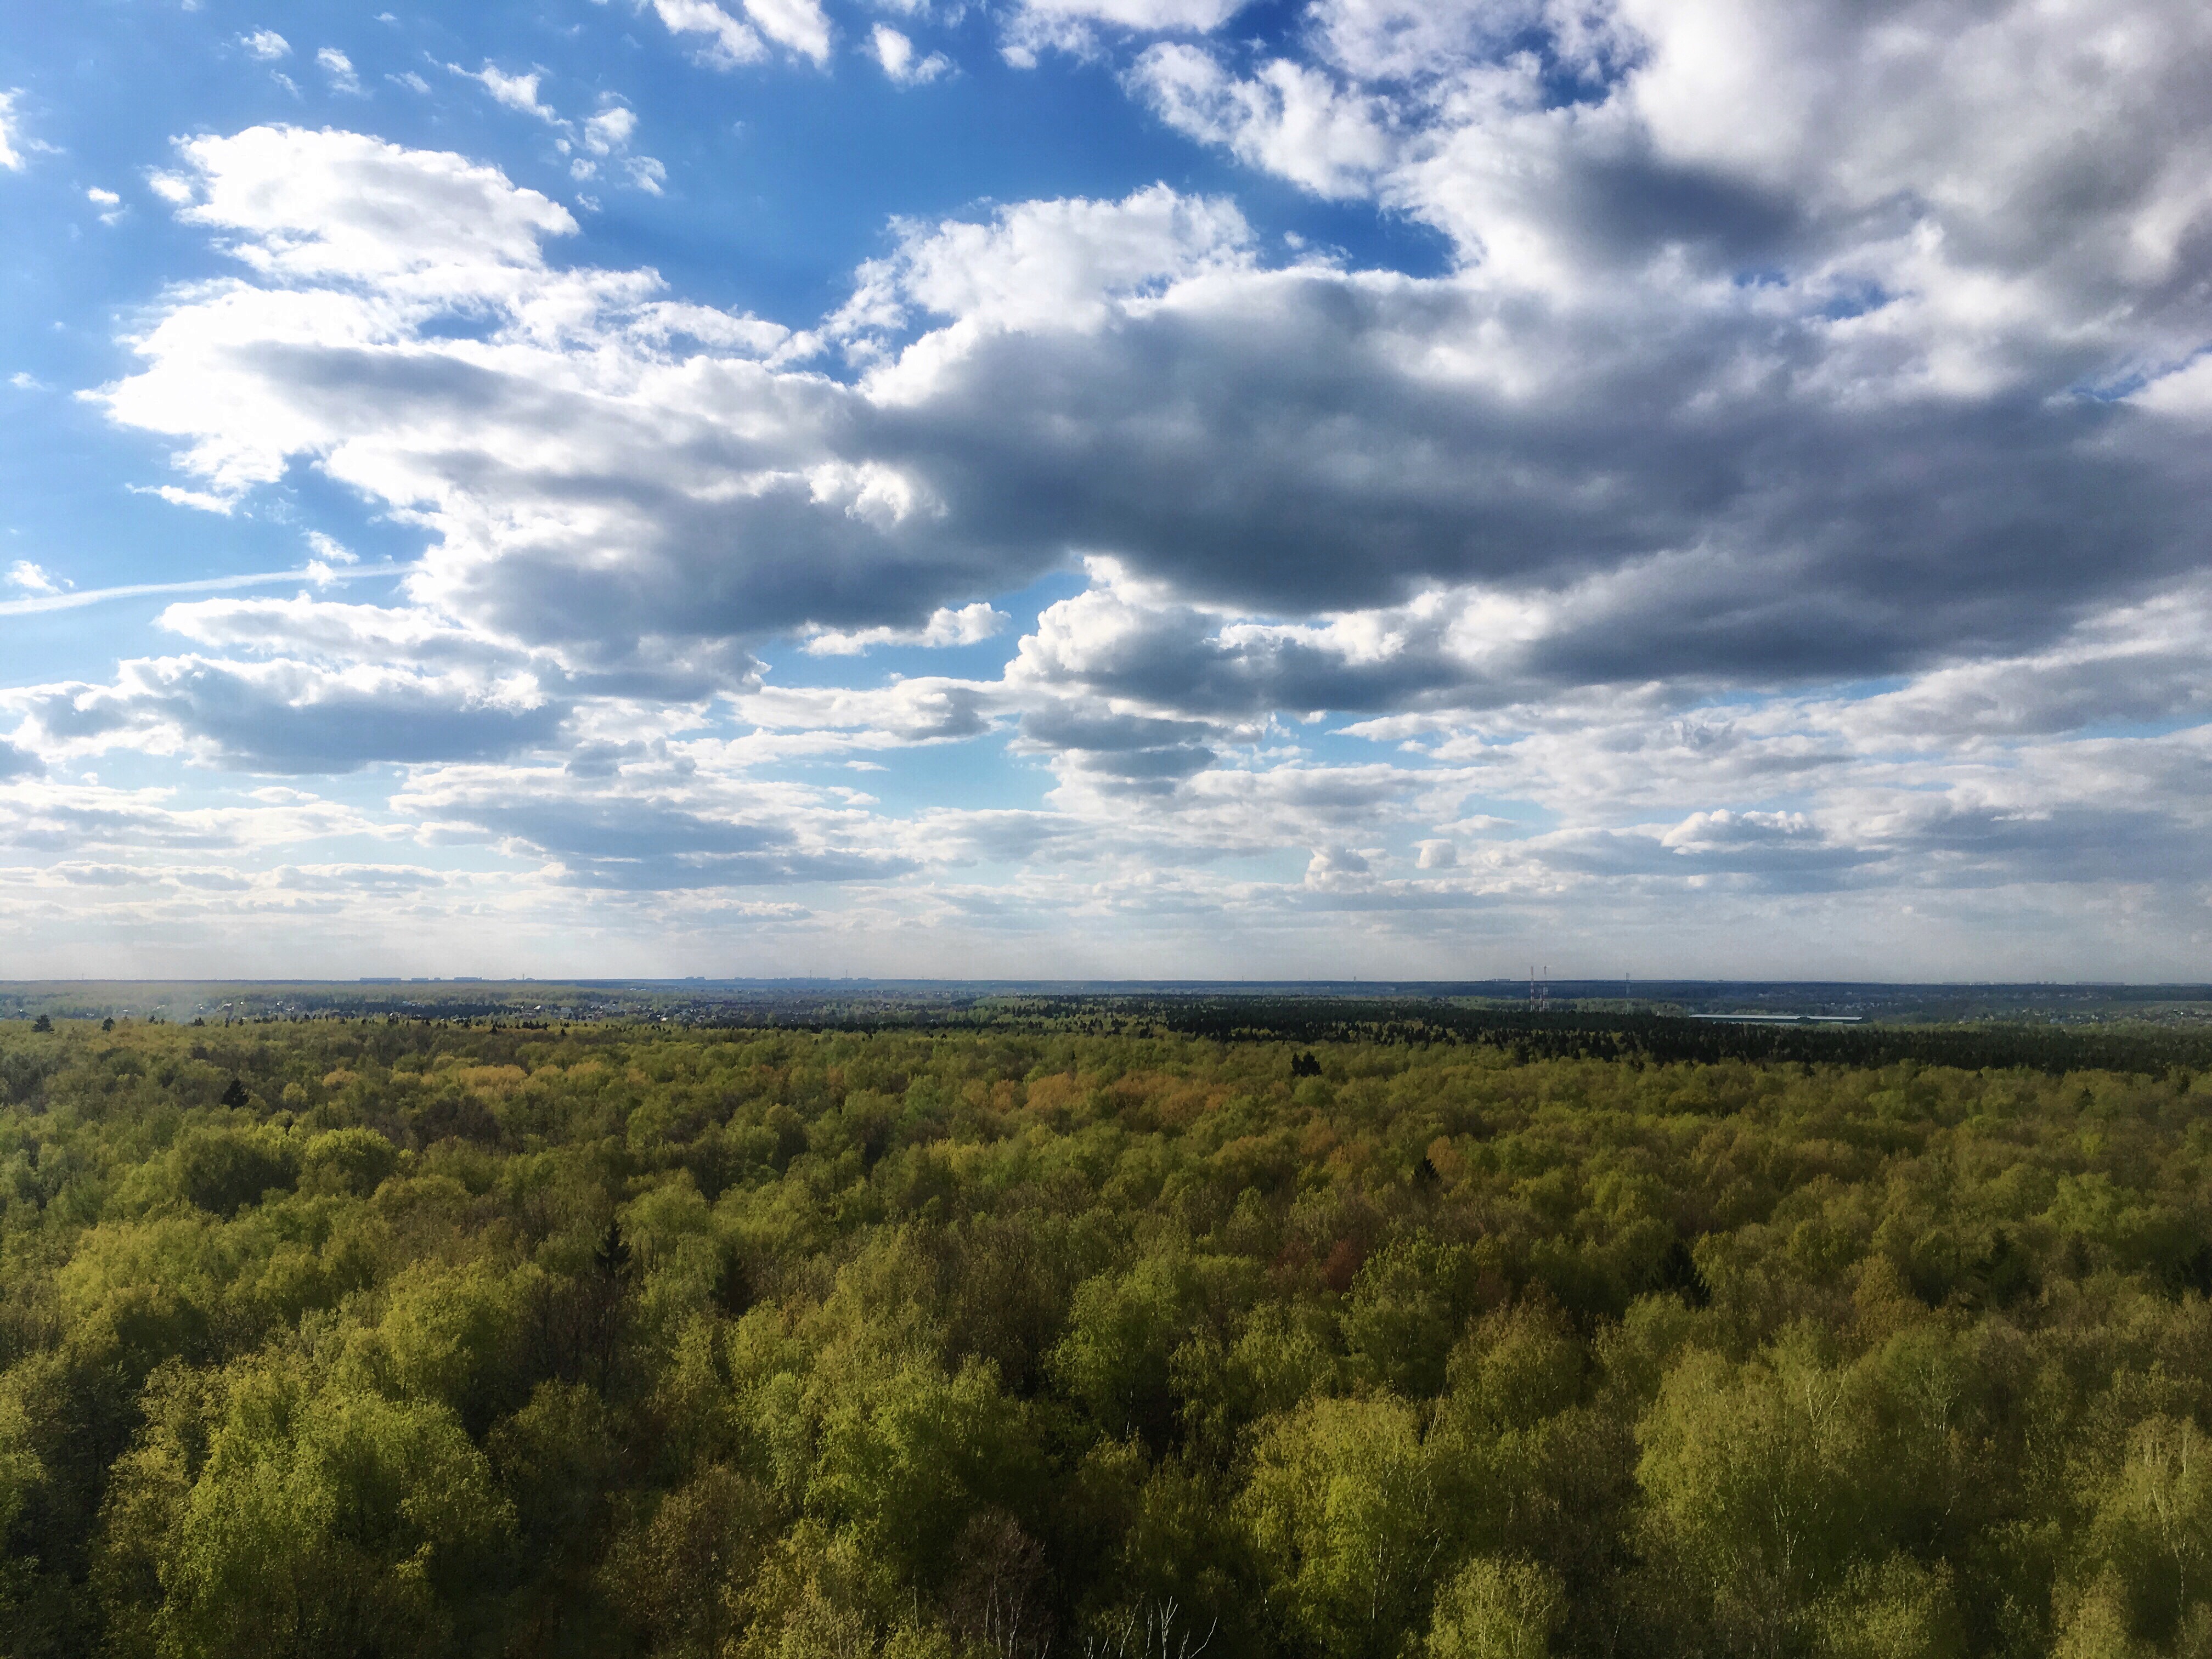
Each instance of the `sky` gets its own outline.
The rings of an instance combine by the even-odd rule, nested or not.
[[[500,0],[476,5],[94,0],[12,9],[0,38],[0,977],[441,975],[1161,978],[1607,976],[2167,980],[2212,973],[2212,9],[2176,0]]]

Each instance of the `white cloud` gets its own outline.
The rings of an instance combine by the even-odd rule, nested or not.
[[[738,716],[760,728],[773,731],[858,734],[854,740],[874,747],[963,740],[985,732],[1009,709],[1008,701],[991,684],[931,676],[897,680],[886,686],[871,689],[763,687],[734,699]]]
[[[360,135],[258,126],[232,137],[190,139],[177,147],[186,170],[156,179],[184,222],[229,234],[222,246],[259,274],[286,283],[393,283],[398,290],[447,301],[490,289],[514,295],[540,266],[539,239],[574,234],[575,223],[564,209],[535,191],[513,186],[499,171],[449,154],[410,150]],[[312,329],[326,319],[310,315],[291,319],[292,326]]]
[[[747,568],[705,549],[750,520],[823,552],[805,584],[747,575],[739,592],[786,596],[748,619],[761,635],[808,623],[830,634],[916,628],[946,600],[884,579],[973,583],[973,547],[1003,544],[1016,582],[1065,545],[1117,546],[1132,577],[1153,569],[1236,606],[1343,612],[1327,626],[1242,623],[1174,656],[1181,672],[1261,706],[1376,708],[1413,693],[1516,697],[1562,676],[1730,672],[1715,626],[1753,593],[1759,626],[1724,630],[1747,663],[1788,635],[1805,673],[1881,671],[1944,638],[1958,607],[1988,608],[1969,513],[1925,544],[1910,597],[1855,550],[1910,499],[1886,500],[1887,472],[1952,445],[1986,509],[2058,524],[2113,484],[2062,406],[2039,450],[2015,428],[1982,439],[1951,404],[1858,407],[1821,383],[1818,354],[1857,349],[1807,296],[1731,287],[1638,296],[1634,317],[1528,307],[1483,274],[1424,282],[1314,266],[1261,270],[1235,209],[1152,188],[1120,203],[1046,202],[1004,210],[989,222],[908,226],[829,331],[877,366],[858,390],[705,353],[671,364],[639,351],[675,325],[643,273],[547,272],[538,240],[569,228],[561,210],[482,168],[340,137],[260,132],[187,147],[208,178],[183,186],[198,222],[235,228],[235,252],[283,286],[199,293],[143,341],[152,370],[105,393],[125,419],[191,437],[184,457],[220,499],[306,455],[389,502],[426,502],[447,538],[424,581],[558,632],[634,614],[645,592],[586,550],[597,542],[672,550],[697,535],[695,586],[647,630],[748,625],[701,598]],[[419,371],[446,359],[501,392],[446,422],[436,400],[272,382],[251,365],[270,337],[321,351],[356,339]],[[487,495],[501,468],[455,467],[453,433],[497,434],[510,393],[531,424],[500,434],[500,450],[542,459]],[[737,430],[746,446],[667,490],[671,434]],[[411,330],[459,295],[496,308],[483,341],[422,339]],[[1717,445],[1765,455],[1759,490],[1711,495],[1701,457]],[[647,495],[539,491],[548,462],[583,479],[663,477]],[[2106,581],[2131,556],[2147,574],[2180,552],[2152,538],[2055,580]],[[404,238],[362,208],[363,191],[420,194]],[[679,326],[715,348],[761,325],[701,313]],[[1746,328],[1790,342],[1771,373],[1746,362]],[[1751,387],[1714,406],[1716,365]],[[690,495],[702,517],[678,532],[670,502]],[[842,586],[846,560],[875,572],[866,587]],[[215,428],[202,387],[230,383]],[[1583,453],[1606,455],[1602,489],[1592,489]],[[908,616],[851,616],[863,596]],[[1392,592],[1428,595],[1392,621]],[[1136,366],[1175,362],[1172,380]],[[342,284],[374,282],[374,304]]]
[[[1037,15],[1096,21],[1136,31],[1211,31],[1218,28],[1249,3],[1250,0],[1023,0],[1024,9]]]
[[[127,487],[131,493],[151,495],[173,505],[225,515],[230,514],[237,503],[234,495],[221,492],[193,490],[173,485],[149,487],[133,485]]]
[[[2194,356],[2190,361],[2152,379],[2129,399],[2133,404],[2164,415],[2197,418],[2212,414],[2212,349]]]
[[[86,189],[86,198],[98,211],[98,216],[103,224],[112,225],[119,222],[127,211],[117,192],[95,186]]]
[[[1186,198],[1158,185],[1116,203],[1077,199],[1027,204],[1001,210],[988,225],[957,222],[907,226],[893,257],[862,266],[854,295],[831,324],[833,332],[876,345],[881,333],[902,329],[916,313],[956,319],[953,333],[912,357],[908,370],[915,378],[978,331],[1095,328],[1128,305],[1160,294],[1179,281],[1249,264],[1251,236],[1242,215],[1226,200]]]
[[[806,640],[804,648],[811,656],[855,655],[880,645],[905,645],[931,647],[964,646],[982,642],[999,635],[1012,619],[987,603],[979,601],[957,610],[939,608],[921,629],[876,629],[849,632],[819,631]]]
[[[651,0],[653,9],[664,25],[678,36],[705,36],[708,43],[702,54],[710,61],[726,68],[758,61],[766,55],[766,48],[757,33],[709,0]]]
[[[364,91],[350,59],[346,53],[336,48],[325,46],[317,52],[317,63],[325,71],[334,92],[352,95],[362,95]]]
[[[866,413],[849,390],[758,362],[781,331],[752,320],[659,301],[646,273],[550,272],[538,238],[573,228],[561,209],[455,158],[407,152],[351,136],[258,130],[184,145],[185,218],[222,232],[262,281],[203,288],[156,321],[137,343],[149,368],[100,394],[118,418],[184,438],[183,459],[217,502],[280,475],[292,454],[313,455],[331,475],[441,526],[444,540],[416,586],[484,617],[573,639],[582,660],[606,660],[609,622],[629,612],[655,662],[723,660],[746,672],[720,641],[811,624],[832,631],[923,626],[951,583],[974,586],[976,557],[937,538],[938,508],[906,468],[842,455],[834,434]],[[963,307],[1000,329],[1104,313],[1109,300],[1233,258],[1243,228],[1232,213],[1155,191],[1125,204],[1041,206],[983,234],[980,263],[957,268],[949,252],[968,227],[916,234],[888,302]],[[526,396],[446,412],[441,383],[450,370]],[[483,340],[417,334],[462,301],[490,309]],[[679,597],[645,574],[672,557],[696,573],[697,586]],[[356,380],[364,349],[400,379],[374,392]],[[263,342],[307,354],[272,377]],[[310,359],[344,368],[337,381],[298,371]],[[635,550],[611,562],[591,550],[611,538]],[[577,609],[563,592],[579,581],[599,594]],[[758,536],[759,557],[732,559],[731,550]],[[586,489],[544,486],[564,471]],[[733,421],[753,432],[732,446]],[[562,410],[541,401],[558,384]],[[794,536],[812,551],[794,563]]]
[[[316,556],[306,568],[306,574],[319,585],[326,586],[336,580],[339,568],[358,565],[359,555],[322,532],[309,532],[306,538]]]
[[[324,532],[310,531],[306,538],[318,558],[333,564],[350,565],[358,562],[359,555]]]
[[[0,740],[0,781],[42,775],[45,765],[37,757],[4,740]]]
[[[906,872],[915,862],[884,845],[868,814],[850,794],[734,776],[700,764],[676,746],[659,744],[602,771],[593,769],[447,767],[424,772],[395,799],[395,805],[422,820],[426,837],[447,843],[489,842],[514,855],[546,860],[546,874],[561,885],[653,891],[880,880]]]
[[[628,155],[629,146],[639,126],[635,112],[624,105],[611,104],[584,122],[580,138],[585,154],[573,158],[570,176],[580,181],[600,176],[602,162],[612,162],[632,187],[654,196],[663,194],[667,175],[664,164],[653,156]]]
[[[519,112],[532,115],[553,125],[562,125],[558,113],[538,98],[542,73],[536,71],[522,75],[507,75],[487,62],[478,72],[465,71],[454,64],[447,65],[451,72],[482,84],[495,101]]]
[[[872,50],[885,76],[896,84],[902,86],[926,84],[951,71],[953,65],[941,52],[918,58],[909,36],[880,22],[872,27]]]
[[[818,0],[745,0],[746,15],[765,36],[794,53],[820,64],[827,63],[830,51],[830,28]]]
[[[1570,41],[1569,61],[1578,64],[1589,55],[1581,32],[1603,27],[1604,9],[1548,6],[1541,0],[1323,0],[1311,9],[1310,21],[1322,58],[1334,66],[1363,81],[1422,80],[1451,72],[1510,45],[1515,38],[1550,25]]]
[[[827,63],[830,51],[830,27],[817,0],[744,0],[743,21],[711,0],[649,0],[653,9],[665,27],[681,37],[704,37],[703,58],[717,66],[727,68],[758,62],[768,56],[769,42],[821,65]]]
[[[8,566],[5,580],[12,586],[34,594],[57,594],[75,585],[64,579],[57,578],[36,563],[27,560],[16,560]]]
[[[131,788],[19,780],[0,796],[0,847],[21,853],[82,856],[86,852],[237,853],[380,831],[378,825],[349,808],[308,796],[279,805],[191,807],[173,805],[175,791],[160,788]]]
[[[1251,0],[1021,0],[1006,26],[1001,52],[1009,62],[1019,67],[1033,66],[1039,52],[1051,49],[1085,55],[1097,50],[1100,28],[1117,33],[1206,33],[1220,28]]]
[[[263,773],[335,773],[382,761],[419,763],[507,754],[547,743],[561,727],[568,709],[531,676],[354,665],[334,668],[286,659],[252,663],[185,656],[126,660],[112,685],[62,684],[25,688],[0,696],[25,717],[15,739],[47,758],[127,747]]]
[[[27,166],[25,146],[21,137],[20,118],[15,110],[15,101],[21,95],[20,90],[0,90],[0,169],[20,172]]]
[[[1358,851],[1340,846],[1314,849],[1305,873],[1308,886],[1322,885],[1331,878],[1366,876],[1370,872],[1371,866],[1368,858]]]
[[[584,122],[583,140],[586,148],[595,155],[606,155],[626,149],[636,129],[637,118],[634,111],[624,106],[616,105],[605,109]]]
[[[1740,0],[1618,0],[1585,7],[1322,0],[1311,18],[1318,64],[1284,53],[1239,75],[1192,49],[1152,56],[1139,78],[1169,119],[1311,188],[1338,191],[1351,175],[1331,155],[1370,125],[1394,135],[1386,166],[1352,143],[1379,200],[1435,224],[1494,280],[1560,298],[1596,292],[1660,258],[1698,270],[1783,270],[1853,307],[1835,331],[1852,374],[1908,386],[1911,358],[1929,388],[1982,392],[2016,384],[2022,357],[2070,344],[2090,357],[2148,349],[2164,362],[2196,349],[2204,337],[2171,310],[2184,293],[2172,280],[2212,212],[2212,136],[2200,119],[2170,124],[2212,52],[2212,23],[2200,7],[2154,0],[2118,6],[1963,6],[1948,0],[1892,0],[1874,15],[1820,0],[1763,5]],[[2100,186],[2080,193],[2066,181],[2089,174]]]
[[[1310,563],[1277,557],[1266,573],[1279,595],[1293,578],[1309,582],[1304,602],[1424,579],[1449,587],[1476,579],[1469,603],[1529,606],[1510,589],[1551,557],[1526,533],[1490,547],[1439,537],[1443,515],[1463,526],[1514,514],[1586,548],[1597,526],[1581,518],[1633,499],[1646,526],[1636,555],[1548,570],[1550,632],[1593,641],[1629,613],[1650,623],[1678,614],[1682,630],[1710,629],[1709,592],[1744,580],[1748,556],[1715,538],[1721,506],[1683,492],[1714,434],[1698,404],[1708,368],[1741,328],[1774,329],[1780,295],[1730,289],[1674,297],[1673,333],[1608,335],[1576,311],[1520,312],[1484,277],[1422,283],[1310,269],[1258,270],[1234,210],[1153,189],[1119,204],[1036,204],[1005,210],[991,223],[908,227],[895,257],[868,268],[832,331],[880,362],[866,389],[875,410],[964,411],[970,396],[992,399],[1001,412],[990,432],[1017,470],[1044,458],[1014,458],[1038,434],[1072,430],[1052,410],[1007,403],[1033,367],[1081,352],[1091,382],[1153,395],[1120,379],[1134,343],[1154,336],[1212,356],[1209,373],[1181,387],[1162,445],[1110,458],[1101,450],[1062,480],[1069,532],[1127,546],[1134,569],[1151,556],[1139,526],[1152,500],[1182,498],[1190,514],[1232,485],[1217,526],[1186,520],[1185,542],[1242,535],[1313,550]],[[1872,445],[1859,475],[1879,486],[1883,445],[1923,453],[1913,422],[1930,420],[1972,441],[1947,407],[1856,411],[1801,369],[1800,382],[1738,401],[1743,437],[1769,448],[1795,424],[1807,433],[1807,460],[1774,456],[1814,498],[1831,486],[1809,458]],[[839,447],[795,462],[811,498],[867,524],[921,526],[951,503],[922,470]],[[2057,410],[2045,452],[1989,450],[1974,464],[2013,469],[2014,501],[2099,489],[2094,453],[2073,447],[2067,414]],[[1296,447],[1301,430],[1330,434],[1310,455],[1249,445],[1224,468],[1203,459],[1202,446],[1236,424],[1237,388],[1273,380],[1271,406],[1310,412],[1273,427],[1273,438]],[[538,262],[534,230],[482,261],[459,257],[424,281],[511,297],[528,290]],[[1602,441],[1617,495],[1601,501],[1571,483],[1578,463],[1547,459],[1553,429],[1522,412],[1540,408]],[[575,276],[567,303],[603,327],[610,297],[641,294],[635,277]],[[1857,343],[1817,310],[1793,325],[1804,352],[1856,350]],[[240,252],[263,265],[296,262],[328,237],[243,240]],[[1226,542],[1218,567],[1181,563],[1185,581],[1249,581],[1255,568]],[[1754,515],[1795,506],[1769,493],[1743,498],[1742,546],[1775,544]],[[357,314],[327,295],[289,296],[304,327]],[[773,383],[801,404],[861,412],[837,391],[795,380]],[[1516,459],[1508,470],[1470,472],[1451,456],[1468,444]],[[1880,626],[1909,629],[1930,619],[1924,592]],[[1346,537],[1376,548],[1379,558],[1327,560],[1324,545]],[[225,314],[220,304],[201,302],[191,318],[198,338]],[[1203,490],[1170,479],[1185,459],[1214,480]],[[1374,398],[1355,407],[1315,402],[1364,385]],[[1112,422],[1079,429],[1139,442],[1141,429]],[[1803,565],[1774,564],[1775,574],[1808,594]],[[1700,525],[1707,546],[1674,552],[1668,543]],[[272,325],[259,308],[238,324],[264,332]],[[918,319],[946,321],[899,346]],[[1125,506],[1098,497],[1129,478]],[[194,466],[217,471],[226,464],[203,449]],[[1838,647],[1852,637],[1831,625],[1822,632]]]
[[[1133,82],[1165,121],[1193,137],[1225,146],[1247,162],[1279,174],[1320,195],[1340,198],[1364,191],[1393,156],[1394,147],[1382,112],[1371,100],[1340,91],[1325,74],[1284,59],[1265,64],[1250,79],[1233,79],[1206,51],[1180,43],[1161,43],[1144,52],[1132,71]]]
[[[272,63],[289,56],[292,48],[285,38],[273,30],[263,28],[239,37],[238,43],[247,54],[257,61]]]

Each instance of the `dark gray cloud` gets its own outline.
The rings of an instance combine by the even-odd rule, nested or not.
[[[568,706],[523,688],[406,672],[332,672],[292,662],[251,664],[187,657],[130,661],[113,686],[66,684],[15,692],[8,699],[28,718],[23,732],[33,744],[59,747],[176,744],[223,766],[265,774],[342,773],[380,762],[420,763],[491,758],[541,746],[561,731]]]
[[[1522,351],[1578,365],[1533,398],[1399,371],[1404,358],[1482,337],[1498,311],[1443,284],[1375,283],[1316,272],[1269,280],[1202,318],[1158,313],[1097,337],[992,339],[939,378],[928,402],[888,416],[882,452],[929,478],[956,525],[1008,548],[1096,548],[1194,599],[1276,617],[1395,605],[1428,586],[1470,585],[1559,599],[1559,632],[1531,654],[1530,672],[1565,684],[1675,675],[1786,683],[1893,672],[1952,653],[2028,647],[2054,637],[2085,611],[2198,565],[2208,488],[2197,453],[2136,410],[2063,395],[2072,373],[1997,399],[1886,398],[1856,408],[1792,386],[1818,359],[1808,327],[1749,333],[1739,318],[1633,349],[1563,319],[1525,318]],[[1337,674],[1311,706],[1377,708],[1425,688]],[[1217,659],[1189,690],[1201,705],[1238,678],[1272,672]],[[1763,383],[1717,400],[1716,388],[1746,374],[1747,350]]]
[[[664,757],[603,778],[538,769],[450,768],[427,771],[399,798],[439,841],[495,841],[510,852],[545,860],[565,884],[641,891],[889,879],[915,868],[913,858],[870,842],[861,816],[810,792],[749,785],[742,780],[703,775],[692,762]]]
[[[2036,882],[2073,884],[2135,880],[2172,886],[2212,879],[2212,853],[2203,823],[2169,810],[2112,803],[2061,802],[2023,807],[1949,803],[1912,817],[1893,844],[1893,875],[1911,884],[1955,889]]]

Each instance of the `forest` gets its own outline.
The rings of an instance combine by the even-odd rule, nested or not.
[[[0,1649],[11,1656],[623,1655],[774,1659],[1541,1659],[1541,1656],[2212,1656],[2212,1075],[2153,1045],[1999,1055],[1982,1039],[1885,1057],[1862,1037],[1838,1059],[1506,1042],[1085,1030],[1077,1018],[1002,1030],[774,1030],[378,1017],[197,1024],[114,1018],[0,1023]]]

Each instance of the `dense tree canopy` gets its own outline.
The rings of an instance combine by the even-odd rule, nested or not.
[[[2212,1655],[2212,1079],[2097,1073],[1519,1058],[1499,1048],[1218,1042],[1187,1036],[537,1030],[338,1020],[221,1028],[65,1021],[0,1028],[0,1646],[27,1655],[629,1654],[767,1659],[1537,1659],[1540,1655]]]

